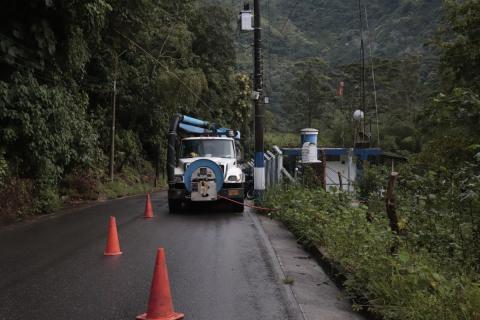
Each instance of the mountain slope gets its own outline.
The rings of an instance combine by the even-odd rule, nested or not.
[[[349,89],[351,93],[360,78],[361,70],[354,66],[360,64],[360,22],[358,1],[306,0],[289,1],[285,0],[262,0],[264,63],[266,94],[270,96],[271,104],[269,110],[273,112],[277,121],[272,122],[273,128],[285,131],[293,130],[285,119],[291,116],[284,111],[289,109],[287,96],[297,69],[296,63],[314,58],[319,58],[325,61],[331,77],[330,86],[334,88],[339,80],[350,78]],[[418,103],[415,108],[422,103],[421,96],[425,96],[424,83],[431,75],[432,66],[435,62],[435,57],[427,44],[435,33],[442,14],[442,0],[370,0],[361,3],[367,65],[370,61],[370,55],[378,61],[383,61],[378,67],[380,73],[401,77],[405,72],[412,76],[410,80],[407,76],[405,83],[414,82],[420,86],[413,89],[417,97],[413,97]],[[401,87],[379,84],[381,97],[390,107],[380,107],[381,118],[387,119],[402,108]],[[237,32],[237,67],[250,75],[252,68],[252,52],[251,45],[254,34]],[[205,0],[209,4],[222,5],[232,9],[232,21],[234,21],[243,4],[230,0]],[[350,108],[358,104],[358,98],[347,102]],[[394,72],[380,69],[393,65],[397,66]],[[354,74],[345,75],[345,68],[356,70]],[[413,65],[405,65],[404,61],[414,61]],[[372,90],[370,81],[367,85],[367,90]],[[385,78],[386,82],[396,79]],[[358,96],[359,91],[351,94]],[[371,99],[366,100],[371,103]]]

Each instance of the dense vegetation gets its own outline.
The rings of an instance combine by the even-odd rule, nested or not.
[[[418,152],[411,155],[408,163],[397,169],[400,175],[396,192],[397,221],[388,218],[385,209],[384,193],[390,168],[368,167],[358,185],[358,194],[368,197],[366,203],[358,207],[352,206],[352,199],[346,194],[328,194],[321,190],[301,187],[284,187],[283,192],[271,191],[266,198],[267,204],[280,209],[273,214],[285,223],[305,244],[322,246],[329,260],[337,266],[346,279],[345,284],[347,291],[359,307],[363,306],[386,319],[479,319],[480,315],[480,175],[480,132],[477,127],[480,120],[479,53],[480,2],[476,1],[446,1],[444,7],[446,15],[442,28],[434,41],[440,53],[440,63],[436,71],[439,80],[432,93],[432,98],[426,100],[414,120],[418,141]]]
[[[13,221],[32,213],[49,212],[65,197],[96,199],[102,195],[109,197],[150,189],[155,164],[162,170],[165,162],[165,136],[170,115],[181,111],[240,129],[251,128],[250,77],[236,72],[236,62],[245,73],[251,66],[251,34],[235,35],[234,19],[239,7],[235,1],[113,0],[21,0],[4,3],[0,27],[0,221]],[[307,245],[320,245],[346,278],[345,287],[359,306],[365,306],[386,319],[480,319],[480,129],[480,31],[480,1],[428,0],[368,1],[369,28],[366,33],[369,66],[375,65],[379,116],[380,146],[410,155],[408,165],[401,166],[397,192],[398,222],[393,233],[385,214],[383,195],[388,169],[368,167],[358,185],[358,193],[368,199],[364,205],[353,207],[349,196],[296,186],[270,192],[265,202],[280,209],[274,213]],[[297,145],[297,128],[311,126],[321,129],[321,144],[352,145],[351,112],[360,105],[359,27],[357,1],[264,1],[266,88],[273,101],[267,118],[268,130],[291,131],[285,136],[267,133],[268,144]],[[107,176],[114,84],[117,109],[115,166],[116,180],[111,183]],[[367,82],[369,118],[375,120],[372,75],[369,68]],[[344,98],[334,97],[338,80],[346,80]],[[221,3],[230,9],[212,4]]]
[[[322,131],[323,145],[352,145],[351,118],[353,111],[361,106],[359,82],[361,76],[360,31],[358,0],[340,1],[288,1],[284,0],[274,1],[264,0],[263,3],[266,93],[271,97],[268,109],[275,120],[269,123],[268,130],[278,132],[298,132],[298,128],[312,126]],[[438,51],[430,44],[443,15],[442,0],[400,1],[373,0],[361,2],[367,68],[366,97],[367,118],[372,121],[372,139],[375,145],[380,144],[383,148],[404,153],[417,152],[420,146],[419,135],[414,123],[425,102],[430,96],[438,80],[436,69],[438,62]],[[238,65],[243,70],[251,70],[250,34],[236,34]],[[229,0],[207,0],[211,3],[222,3],[236,14],[240,8],[239,3]],[[377,130],[377,117],[371,69],[372,64],[375,71],[379,129]],[[345,94],[342,100],[335,96],[337,85],[341,80],[345,81]],[[310,79],[318,83],[314,85],[304,85]],[[314,90],[316,85],[321,93]],[[313,73],[317,79],[311,79]]]
[[[480,314],[480,280],[478,266],[478,231],[472,231],[473,222],[478,224],[478,218],[472,221],[469,217],[469,212],[452,212],[443,206],[446,202],[446,198],[437,200],[423,192],[418,194],[422,199],[421,203],[415,202],[412,194],[402,192],[402,197],[396,201],[402,203],[401,214],[401,236],[391,232],[385,212],[372,203],[355,208],[350,205],[348,196],[344,194],[340,202],[338,195],[329,194],[319,189],[307,189],[297,186],[269,192],[266,200],[266,204],[281,209],[270,215],[285,223],[305,245],[319,245],[330,262],[334,264],[345,278],[346,293],[354,302],[356,308],[365,308],[385,319],[433,320],[440,319],[477,319]],[[412,184],[404,182],[409,187],[419,186],[420,180]],[[391,253],[392,245],[398,249],[395,253]],[[478,199],[473,210],[478,210],[479,204]]]
[[[199,5],[196,1],[150,0],[135,1],[113,0],[69,1],[69,0],[7,1],[2,8],[2,20],[0,24],[0,189],[3,218],[12,220],[32,212],[46,212],[57,206],[61,195],[96,198],[102,193],[112,196],[137,190],[124,190],[127,185],[144,185],[154,173],[151,165],[158,161],[160,169],[164,168],[166,132],[170,116],[179,111],[240,128],[244,121],[249,121],[248,78],[235,72],[235,58],[230,17],[223,8]],[[107,175],[114,80],[116,83],[116,182],[108,182]]]

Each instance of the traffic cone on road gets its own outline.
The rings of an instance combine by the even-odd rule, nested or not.
[[[150,194],[148,193],[147,192],[146,201],[144,216],[145,219],[150,219],[154,217],[154,215],[151,202]]]
[[[149,298],[147,313],[137,316],[136,320],[178,320],[184,318],[184,314],[174,312],[168,276],[168,272],[165,260],[165,253],[163,248],[159,248],[157,254],[156,260]]]
[[[120,250],[120,248],[117,230],[116,221],[115,217],[111,216],[109,222],[109,226],[108,237],[106,247],[104,253],[105,256],[113,256],[123,254]]]

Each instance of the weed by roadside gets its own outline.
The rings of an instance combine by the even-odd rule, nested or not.
[[[42,187],[41,183],[28,179],[9,178],[0,182],[0,202],[2,206],[0,210],[0,225],[20,221],[33,216],[52,212],[64,205],[85,201],[93,201],[103,199],[111,199],[148,192],[152,190],[154,185],[154,178],[150,173],[154,171],[146,161],[138,168],[124,166],[121,172],[116,174],[114,181],[109,181],[104,172],[100,170],[75,171],[64,178],[57,189],[51,186]],[[157,183],[158,187],[164,186],[166,182],[162,180]]]
[[[359,308],[364,307],[386,319],[416,319],[426,320],[447,319],[451,320],[470,319],[480,319],[480,276],[469,268],[453,261],[447,251],[442,257],[414,244],[411,240],[412,235],[406,238],[395,235],[391,231],[386,216],[378,213],[373,216],[368,216],[369,210],[366,206],[352,207],[347,195],[343,195],[343,201],[339,201],[338,195],[332,195],[318,189],[309,189],[299,186],[290,187],[269,191],[265,200],[267,206],[280,208],[270,215],[274,218],[281,220],[298,238],[303,244],[321,246],[333,263],[339,266],[346,280],[344,284],[347,292]],[[397,253],[392,254],[390,250],[393,243],[399,244]]]

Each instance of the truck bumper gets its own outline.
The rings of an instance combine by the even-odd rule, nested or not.
[[[239,184],[235,184],[230,186],[228,184],[224,184],[224,186],[217,195],[231,199],[244,199],[244,190],[243,185]],[[179,188],[175,186],[170,186],[168,190],[168,198],[171,199],[177,200],[190,201],[190,195],[186,189]]]

